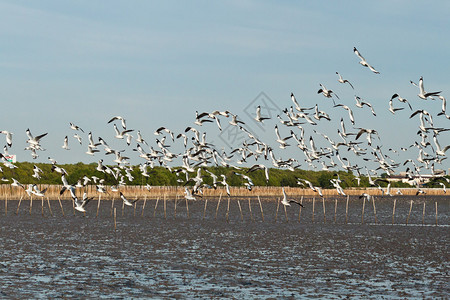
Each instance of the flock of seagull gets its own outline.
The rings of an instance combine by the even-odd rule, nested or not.
[[[450,128],[436,126],[433,118],[450,119],[446,111],[446,98],[439,92],[427,92],[424,88],[424,80],[421,76],[418,84],[410,81],[419,90],[417,95],[425,106],[435,105],[435,100],[442,101],[441,111],[435,116],[424,109],[413,110],[413,106],[410,101],[393,92],[387,106],[390,113],[395,114],[410,109],[409,118],[418,118],[419,124],[417,134],[419,138],[410,145],[397,149],[382,149],[380,133],[376,129],[358,127],[355,118],[354,110],[367,108],[375,118],[377,115],[372,104],[355,94],[355,109],[350,103],[344,104],[335,92],[321,83],[317,93],[332,100],[334,110],[345,110],[349,120],[340,117],[337,133],[339,140],[334,140],[312,128],[320,122],[329,122],[333,120],[332,114],[319,109],[319,103],[312,107],[303,107],[292,92],[290,97],[292,104],[277,115],[279,123],[274,128],[276,139],[272,144],[261,139],[245,126],[245,122],[228,110],[196,113],[194,123],[178,134],[166,127],[160,127],[153,134],[157,136],[154,146],[146,141],[140,131],[127,128],[126,120],[121,116],[114,116],[107,123],[112,124],[114,132],[113,139],[124,140],[127,146],[136,145],[132,149],[143,162],[139,164],[139,169],[143,177],[149,177],[148,168],[153,168],[156,164],[164,167],[177,175],[179,183],[185,185],[185,199],[194,200],[202,195],[203,189],[224,186],[229,196],[230,191],[226,176],[213,173],[206,168],[213,165],[234,169],[233,176],[239,176],[244,186],[251,191],[254,186],[251,176],[253,172],[262,172],[268,184],[270,167],[294,171],[303,165],[300,158],[278,159],[274,151],[274,145],[283,150],[289,147],[298,147],[298,154],[308,166],[317,169],[321,166],[321,170],[332,171],[340,168],[353,173],[359,185],[362,176],[368,178],[370,186],[377,186],[387,195],[391,195],[390,183],[385,191],[379,184],[383,179],[372,180],[378,169],[390,176],[404,168],[405,176],[413,182],[414,177],[420,177],[424,168],[430,171],[434,178],[444,189],[449,180],[445,177],[435,173],[435,166],[442,163],[450,146],[440,147],[439,136]],[[95,169],[103,174],[103,178],[85,176],[74,183],[67,183],[67,173],[51,156],[52,172],[60,172],[62,185],[61,194],[69,190],[74,202],[75,209],[85,213],[86,204],[92,199],[87,195],[85,187],[92,181],[100,193],[117,192],[125,205],[132,206],[134,202],[127,200],[120,188],[135,179],[131,173],[133,168],[123,150],[112,149],[102,137],[95,139],[91,131],[87,135],[87,142],[84,141],[85,132],[81,127],[69,122],[74,138],[79,144],[86,146],[86,154],[92,156],[103,151],[105,155],[113,157],[112,162],[114,167],[107,166],[102,158]],[[228,152],[207,141],[206,131],[200,132],[200,126],[215,126],[221,132],[224,119],[246,137],[241,144]],[[39,156],[38,152],[46,150],[40,145],[47,133],[35,136],[27,129],[27,148],[34,160]],[[17,168],[14,164],[7,160],[8,151],[13,145],[13,132],[2,130],[6,138],[6,144],[0,156],[1,163],[7,168]],[[12,186],[23,188],[28,195],[45,196],[46,189],[40,191],[36,184],[22,185],[18,180],[11,178]],[[377,169],[370,169],[351,162],[349,157],[343,157],[343,148],[349,153],[377,165]],[[418,152],[416,160],[410,159],[398,163],[391,155],[413,150]],[[322,196],[322,189],[303,178],[297,178],[297,184],[310,189]],[[361,54],[355,47],[354,54],[360,59],[359,63],[375,74],[380,74]],[[254,117],[255,122],[262,123],[274,118],[263,114],[261,107],[257,105]],[[329,181],[340,195],[345,195],[339,176]],[[338,83],[345,85],[355,91],[355,86],[338,72]],[[292,203],[301,204],[288,198],[283,187],[283,205],[288,206]],[[182,141],[183,152],[179,153],[171,149],[178,141]],[[70,138],[66,135],[61,147],[69,152]],[[33,177],[39,180],[43,171],[35,165]],[[104,182],[107,177],[114,178],[117,184],[107,187]],[[328,146],[319,148],[315,145],[318,138]],[[182,162],[180,167],[170,166],[177,158]],[[83,196],[78,199],[77,189],[84,189]],[[353,128],[353,133],[345,129],[349,121]],[[212,178],[212,186],[205,183],[205,177]],[[417,194],[424,193],[416,183]],[[396,102],[408,105],[396,107]],[[370,199],[368,193],[360,196]],[[251,166],[244,169],[243,165]],[[288,136],[282,132],[289,132]],[[10,181],[4,177],[3,181]]]

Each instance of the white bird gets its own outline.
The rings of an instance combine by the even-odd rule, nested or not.
[[[405,109],[403,107],[399,108],[394,108],[392,103],[393,101],[391,98],[389,101],[389,111],[393,114],[395,114],[396,110],[397,111]]]
[[[113,117],[107,122],[110,123],[116,120],[120,120],[122,125],[123,129],[126,129],[126,121],[123,117],[119,116],[115,116]]]
[[[68,145],[68,136],[65,136],[63,146],[62,144],[62,148],[66,150],[70,150],[69,146]]]
[[[282,204],[285,206],[290,206],[290,203],[295,203],[302,207],[304,207],[301,203],[291,199],[288,200],[285,191],[284,186],[282,189],[283,196],[283,200],[282,198],[281,203]]]
[[[258,122],[262,123],[263,120],[271,119],[268,117],[262,117],[261,114],[261,109],[260,105],[258,105],[256,111],[256,117],[254,119]]]
[[[186,200],[190,200],[195,201],[198,200],[193,196],[191,191],[186,187],[185,186],[185,190],[184,194],[185,194],[184,196]]]
[[[349,116],[350,120],[353,125],[355,124],[354,116],[352,110],[346,105],[340,104],[338,104],[333,107],[341,107],[346,110],[348,111]]]
[[[332,98],[333,93],[335,95],[338,100],[340,98],[331,90],[326,89],[326,88],[323,84],[319,84],[321,88],[322,89],[319,89],[317,93],[319,94],[322,93],[325,97],[330,98]],[[335,104],[334,99],[333,100],[333,104]]]
[[[84,133],[83,129],[82,129],[78,126],[70,122],[69,121],[70,127],[71,129],[76,131],[79,130]]]
[[[122,194],[124,193],[120,192],[120,197],[123,201],[124,204],[128,206],[133,206],[133,205],[137,200],[138,202],[138,199],[134,199],[136,200],[130,202],[130,201],[126,199],[126,197]]]
[[[120,132],[117,127],[115,123],[113,126],[114,126],[115,134],[116,132],[115,138],[119,139],[123,139],[125,134],[131,132],[135,130],[130,129],[128,130],[126,129]]]
[[[81,136],[76,133],[76,135],[75,133],[73,137],[77,139],[81,146],[82,144],[82,140]]]
[[[257,165],[253,165],[250,169],[248,169],[246,173],[252,172],[254,171],[263,169],[264,171],[266,182],[267,184],[269,181],[269,176],[268,169],[265,165],[261,164],[255,164]]]
[[[28,139],[26,142],[30,144],[30,148],[31,147],[35,149],[41,149],[39,144],[40,140],[48,134],[49,133],[46,133],[39,135],[35,137],[34,138],[29,129],[28,129],[27,128],[26,133],[28,137]]]
[[[12,146],[12,137],[13,133],[10,132],[5,130],[1,130],[3,131],[0,131],[0,133],[5,134],[6,137],[6,141],[9,148],[10,147]]]
[[[78,200],[78,199],[71,190],[73,200],[75,205],[74,204],[74,209],[81,212],[86,212],[85,208],[87,204],[92,198],[88,198],[86,193],[83,194],[83,198],[81,202],[81,204]]]
[[[407,100],[408,99],[403,98],[396,93],[393,96],[392,94],[391,100],[395,99],[396,97],[400,102],[405,103],[407,103],[410,109],[412,110],[412,108],[410,104]]]
[[[344,78],[337,72],[336,73],[339,77],[338,82],[343,84],[348,83],[352,88],[353,89],[354,89],[353,85],[346,79],[342,79]]]
[[[423,77],[421,76],[419,80],[419,92],[418,97],[425,100],[429,97],[434,96],[438,96],[441,91],[437,92],[432,92],[428,93],[424,90]]]
[[[379,72],[372,67],[359,52],[356,48],[355,46],[353,50],[353,52],[359,57],[361,61],[359,62],[362,66],[367,67],[373,72],[376,74],[380,74],[380,72]]]

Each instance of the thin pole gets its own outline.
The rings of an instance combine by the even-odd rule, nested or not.
[[[32,200],[33,202],[32,198],[34,197],[30,196],[30,204],[29,213],[31,216],[32,208]]]
[[[277,198],[277,205],[275,219],[275,223],[277,221],[277,217],[279,208],[280,200],[281,199]]]
[[[20,206],[23,196],[23,194],[20,198],[16,212],[16,215],[18,215],[19,210]]]
[[[325,202],[324,197],[322,197],[323,209],[324,224],[325,222],[326,224],[326,213]]]
[[[221,199],[222,193],[220,193],[218,203],[216,208],[215,219],[217,219],[217,216],[220,203]]]
[[[422,225],[424,225],[425,210],[426,205],[425,201],[423,204],[423,208],[422,221]]]
[[[62,211],[62,215],[65,216],[62,204],[59,196],[58,195],[58,199],[60,207]]]
[[[283,205],[285,214],[286,222],[290,222],[289,221],[287,213],[286,205]]]
[[[205,199],[204,211],[203,216],[203,220],[205,217],[206,211],[208,199]]]
[[[230,201],[230,197],[228,196],[227,206],[226,217],[226,221],[229,222],[229,215]]]
[[[334,223],[336,223],[337,208],[337,199],[336,197],[335,202],[334,217]]]
[[[144,201],[142,209],[141,216],[142,218],[144,215],[144,211],[147,199],[147,195],[145,195]]]
[[[186,197],[186,206],[187,214],[188,220],[190,218],[189,209],[188,199]]]
[[[373,208],[374,212],[375,220],[375,225],[377,222],[377,214],[376,210],[375,197],[372,197]]]
[[[237,200],[238,206],[240,211],[241,221],[243,221],[243,216],[241,206],[239,200]]]
[[[408,225],[410,216],[412,210],[413,200],[411,200],[410,203],[410,207],[406,222],[407,226]]]
[[[300,224],[301,213],[302,209],[302,205],[299,206],[298,223],[299,222]],[[302,196],[300,201],[301,205],[303,201],[303,196]]]
[[[312,205],[313,203],[312,210],[312,222],[314,222],[315,207],[315,197],[313,197],[313,201]]]
[[[346,208],[345,221],[347,225],[348,223],[348,207],[349,199],[349,195],[347,195],[346,204]]]
[[[47,196],[47,201],[50,213],[51,216],[53,216],[51,207],[50,202],[48,197]]]
[[[258,194],[258,199],[261,213],[262,219],[263,223],[264,221],[264,216],[262,204],[260,198]]]
[[[135,218],[136,214],[137,200],[136,202],[135,200],[134,205],[134,210],[133,215]]]
[[[395,213],[396,203],[396,199],[394,199],[393,207],[392,218],[392,225],[394,225],[395,219]]]
[[[174,218],[176,218],[177,206],[178,196],[177,194],[174,202]]]
[[[101,200],[101,194],[99,194],[98,205],[97,206],[97,210],[96,217],[98,217],[100,204]]]
[[[361,219],[361,224],[364,224],[364,217],[365,203],[366,201],[364,197],[363,200],[362,212]]]
[[[7,206],[8,198],[6,195],[5,200],[5,216],[7,216]]]
[[[124,215],[124,207],[125,205],[123,201],[122,202],[122,218]]]
[[[436,200],[435,205],[435,221],[436,219],[435,223],[437,227],[438,224],[438,204]]]
[[[248,198],[249,211],[250,211],[251,220],[253,223],[254,219],[252,214],[251,203],[250,198]]]
[[[114,229],[116,232],[116,209],[114,206]]]
[[[155,217],[156,213],[157,206],[159,201],[159,197],[158,196],[155,204],[153,217]]]
[[[166,220],[166,194],[164,194],[163,202],[164,212],[164,217]]]
[[[44,216],[44,197],[42,197],[41,200],[41,204],[42,216]]]
[[[114,196],[111,203],[111,216],[113,214],[114,204],[114,199],[115,201]]]

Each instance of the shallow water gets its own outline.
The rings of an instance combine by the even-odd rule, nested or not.
[[[142,218],[142,203],[138,202],[136,210],[126,207],[122,215],[122,204],[116,201],[117,226],[115,231],[110,201],[101,201],[99,217],[96,217],[97,202],[89,203],[86,216],[78,212],[74,216],[70,201],[63,201],[64,217],[57,201],[51,201],[53,217],[45,205],[43,217],[40,202],[33,202],[33,211],[29,216],[29,201],[23,201],[18,215],[14,214],[18,203],[10,200],[8,214],[0,216],[0,241],[3,246],[0,267],[1,296],[15,298],[57,297],[140,298],[197,297],[272,298],[324,297],[328,298],[363,297],[377,298],[448,297],[450,290],[448,249],[449,223],[449,201],[444,198],[424,198],[397,198],[395,221],[392,226],[392,199],[384,198],[376,201],[377,217],[376,225],[372,203],[365,203],[364,224],[361,224],[362,202],[355,197],[350,200],[346,225],[345,218],[345,199],[339,200],[334,223],[334,199],[325,203],[325,220],[321,200],[315,200],[314,223],[312,219],[312,202],[306,200],[298,222],[299,206],[292,206],[287,208],[287,218],[281,206],[276,216],[276,202],[262,201],[264,216],[263,222],[257,198],[251,200],[252,212],[251,216],[247,199],[240,199],[243,221],[236,200],[231,201],[227,220],[227,200],[222,198],[216,218],[217,199],[209,200],[204,218],[204,201],[190,202],[188,218],[185,201],[178,202],[176,218],[174,212],[174,200],[167,200],[165,219],[163,201],[159,201],[155,212],[155,201],[148,201]],[[434,201],[438,201],[438,226],[435,225]],[[425,226],[422,225],[423,202],[426,202]],[[410,205],[409,199],[414,199],[413,208],[406,226]]]

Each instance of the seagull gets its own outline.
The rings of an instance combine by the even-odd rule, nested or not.
[[[126,121],[123,117],[119,116],[115,116],[109,120],[108,123],[108,124],[114,121],[115,120],[120,120],[122,125],[123,129],[126,129]]]
[[[429,97],[432,96],[438,96],[441,91],[437,92],[431,92],[429,93],[425,92],[424,87],[423,81],[423,77],[421,76],[419,80],[419,92],[418,97],[425,100]]]
[[[14,178],[12,178],[13,182],[12,184],[11,182],[11,186],[20,187],[24,189],[26,188],[19,182]]]
[[[81,203],[79,202],[77,197],[75,195],[73,191],[71,190],[72,197],[75,204],[74,209],[81,212],[86,212],[85,208],[88,202],[92,199],[94,198],[90,197],[92,198],[88,198],[86,193],[83,194],[83,198]]]
[[[391,98],[389,101],[389,110],[392,114],[396,114],[394,113],[399,110],[403,110],[404,109],[403,107],[399,108],[394,108],[392,104],[393,100]]]
[[[362,66],[367,67],[373,72],[376,74],[380,74],[380,72],[379,72],[373,68],[370,64],[369,65],[363,56],[362,56],[356,48],[355,46],[353,49],[353,50],[355,54],[359,57],[361,61],[359,62]]]
[[[392,94],[391,100],[392,100],[396,98],[401,102],[403,103],[407,103],[410,109],[412,110],[412,108],[410,104],[407,100],[407,99],[400,97],[396,92],[393,96]]]
[[[282,200],[281,203],[282,204],[285,206],[290,206],[290,203],[295,203],[302,207],[305,207],[302,204],[294,200],[290,199],[288,201],[287,196],[288,195],[286,195],[284,187],[282,188],[283,198]]]
[[[76,125],[70,122],[69,121],[70,127],[71,129],[76,131],[78,130],[84,133],[83,129]]]
[[[319,84],[321,88],[322,89],[319,89],[317,93],[319,94],[322,93],[325,97],[330,98],[332,98],[332,94],[334,94],[338,100],[340,98],[331,90],[326,89],[326,88],[323,84]],[[332,99],[334,104],[335,104],[334,99]]]
[[[185,193],[184,191],[185,196],[184,196],[186,200],[191,200],[196,201],[197,199],[193,196],[191,191],[186,187],[185,188]]]
[[[126,132],[127,133],[134,131],[135,130],[129,129],[131,130],[126,130],[126,129],[121,132],[118,129],[115,123],[114,125],[114,129],[116,133],[115,137],[118,139],[123,139]]]
[[[263,120],[271,119],[268,117],[262,117],[261,114],[261,109],[260,105],[258,105],[256,111],[256,117],[254,118],[257,122],[261,122],[261,124]]]
[[[376,116],[376,114],[374,110],[372,105],[369,103],[361,100],[363,99],[359,98],[361,97],[355,96],[356,104],[357,107],[362,108],[363,108],[364,105],[368,106],[370,108],[373,115]]]
[[[5,130],[1,130],[3,131],[0,131],[0,133],[5,134],[6,138],[6,140],[8,147],[11,147],[12,145],[12,134],[14,134],[10,132]]]
[[[438,116],[441,115],[446,115],[446,98],[440,95],[437,97],[442,100],[442,105],[441,112],[437,114]]]
[[[64,141],[62,148],[66,150],[70,150],[68,144],[68,136],[65,136]]]
[[[81,146],[82,144],[82,140],[81,136],[76,133],[76,135],[75,133],[73,137],[77,139]]]
[[[249,169],[248,169],[246,173],[252,172],[254,171],[263,169],[265,174],[266,182],[267,183],[269,182],[269,178],[268,169],[265,165],[261,164],[255,164]]]
[[[344,78],[337,72],[336,73],[339,77],[338,82],[342,83],[343,84],[348,83],[352,88],[353,89],[354,89],[353,85],[346,79],[342,79]]]
[[[128,206],[133,206],[133,204],[137,201],[139,200],[137,199],[135,199],[135,200],[131,202],[127,200],[125,196],[124,196],[122,192],[120,192],[120,197],[123,201],[124,204]]]
[[[43,172],[40,168],[35,165],[34,164],[33,170],[34,174],[31,176],[33,177],[39,180],[40,180],[41,177],[39,173],[43,173]]]
[[[39,143],[40,140],[48,134],[49,133],[46,133],[39,135],[35,137],[34,138],[30,131],[28,128],[26,131],[27,137],[28,135],[28,139],[26,142],[30,144],[30,147],[35,148],[40,148]]]
[[[333,107],[341,107],[348,111],[349,116],[350,120],[353,125],[355,124],[355,122],[352,110],[346,105],[340,104],[338,104]]]

